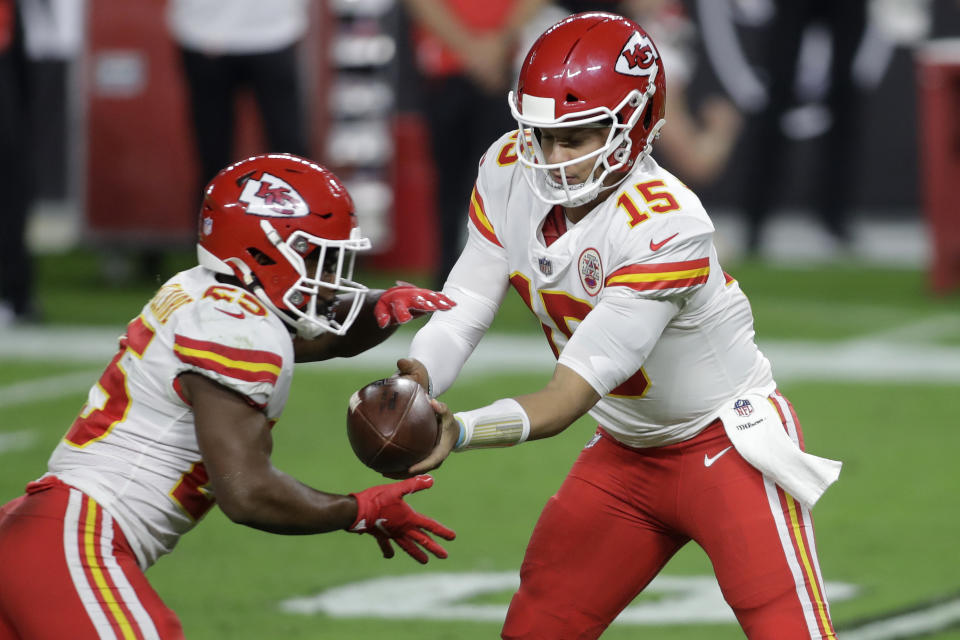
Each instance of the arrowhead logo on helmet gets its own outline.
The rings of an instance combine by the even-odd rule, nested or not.
[[[649,76],[651,81],[655,78],[658,70],[658,54],[651,40],[647,35],[634,32],[619,54],[615,68],[617,72],[627,75],[638,76]]]
[[[259,180],[251,178],[244,183],[243,190],[238,200],[246,205],[246,213],[266,217],[301,217],[309,214],[309,209],[304,199],[291,185],[279,178],[264,171]]]

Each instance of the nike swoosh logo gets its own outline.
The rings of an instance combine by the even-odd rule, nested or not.
[[[680,233],[676,233],[659,242],[655,242],[651,239],[649,246],[651,251],[657,251],[661,248],[667,243],[678,235]]]
[[[717,460],[732,448],[732,444],[715,455],[711,457],[704,453],[704,466],[709,467],[714,464]]]
[[[216,307],[215,309],[229,316],[239,319],[243,319],[245,316],[243,312],[232,312]]]

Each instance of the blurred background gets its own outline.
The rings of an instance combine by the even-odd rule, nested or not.
[[[459,251],[477,160],[497,135],[514,127],[505,100],[524,52],[542,30],[571,11],[607,9],[633,17],[651,34],[663,56],[668,92],[666,123],[654,157],[697,192],[715,222],[721,261],[752,299],[760,347],[771,357],[777,382],[797,407],[811,452],[845,461],[843,475],[816,507],[819,553],[836,622],[845,639],[960,638],[957,396],[960,385],[960,21],[960,0],[647,0],[550,2],[533,0],[0,0],[0,410],[0,504],[16,496],[37,476],[116,346],[116,337],[165,279],[194,263],[195,222],[203,186],[217,168],[253,153],[294,150],[331,167],[348,186],[374,250],[360,265],[362,283],[388,287],[398,278],[437,287]],[[585,418],[558,438],[494,454],[468,453],[437,472],[437,486],[413,502],[460,532],[449,560],[422,568],[396,560],[386,563],[357,536],[282,538],[231,525],[217,510],[148,574],[194,638],[490,638],[496,635],[535,516],[596,426]],[[419,322],[363,357],[300,368],[277,438],[276,464],[316,487],[347,492],[383,480],[352,459],[341,420],[351,391],[392,372]],[[637,600],[604,638],[638,637],[634,625],[654,626],[658,638],[742,638],[719,596],[706,558],[691,545],[667,566],[663,579]],[[537,388],[549,378],[553,362],[539,327],[516,295],[509,295],[490,333],[445,401],[458,410]]]
[[[271,6],[268,20],[250,9],[246,20],[208,0],[3,0],[19,10],[17,72],[3,74],[2,94],[19,99],[18,136],[6,136],[4,155],[22,202],[4,201],[5,218],[26,217],[26,245],[34,256],[86,248],[101,254],[105,278],[155,277],[162,256],[191,247],[200,192],[216,167],[257,152],[296,150],[333,168],[347,183],[375,249],[366,266],[442,276],[457,253],[476,161],[496,134],[511,128],[505,96],[526,48],[544,27],[571,11],[606,7],[636,18],[650,31],[663,52],[670,103],[656,158],[697,191],[720,229],[721,249],[729,255],[781,260],[853,257],[931,269],[931,288],[946,293],[958,284],[956,202],[948,188],[960,170],[957,57],[960,11],[957,0],[887,0],[779,3],[774,0],[710,0],[547,3],[543,1],[460,2],[464,33],[482,34],[456,51],[421,18],[442,0],[294,0]],[[17,302],[17,312],[39,316],[39,304]],[[520,25],[504,26],[513,11],[528,18]],[[270,23],[275,34],[249,38]]]

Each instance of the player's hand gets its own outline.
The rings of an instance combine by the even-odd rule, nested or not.
[[[361,492],[351,494],[358,502],[358,514],[356,520],[349,530],[356,533],[369,533],[375,537],[385,558],[391,558],[395,555],[391,540],[396,542],[404,551],[420,563],[425,564],[429,560],[425,550],[442,559],[448,555],[444,548],[429,536],[428,532],[449,540],[455,539],[455,532],[436,521],[417,512],[404,502],[403,496],[433,486],[433,477],[426,475],[421,475],[400,482],[372,487]]]
[[[418,287],[409,283],[398,281],[397,285],[385,291],[378,300],[374,308],[374,313],[380,328],[385,328],[389,326],[403,324],[417,316],[439,310],[448,310],[457,304],[440,292]]]
[[[423,389],[429,393],[429,375],[425,366],[418,360],[411,358],[402,358],[397,361],[397,375],[401,377],[409,377],[418,383]]]
[[[441,433],[439,441],[431,453],[424,459],[408,469],[409,474],[420,474],[439,467],[448,456],[458,441],[460,433],[460,426],[446,404],[435,399],[431,398],[430,402],[437,414],[440,423]]]

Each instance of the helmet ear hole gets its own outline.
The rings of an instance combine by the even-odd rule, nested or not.
[[[254,247],[248,247],[247,252],[259,265],[268,266],[276,264],[276,261],[271,258],[265,253]]]
[[[643,127],[645,130],[649,130],[653,123],[653,106],[652,101],[648,101],[648,103],[645,108],[643,116]]]

